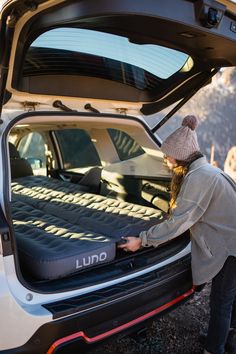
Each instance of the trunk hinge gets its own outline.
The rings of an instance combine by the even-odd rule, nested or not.
[[[38,102],[25,101],[21,104],[23,105],[25,111],[35,111],[37,106],[39,106],[40,103]]]

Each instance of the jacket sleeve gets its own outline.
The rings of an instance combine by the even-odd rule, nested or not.
[[[214,195],[216,186],[217,186],[219,173],[214,176],[210,176],[201,175],[201,179],[198,174],[193,173],[186,177],[185,179],[176,202],[177,207],[174,210],[170,218],[165,221],[150,228],[149,230],[141,232],[139,236],[141,239],[143,247],[147,247],[152,246],[156,247],[162,243],[164,243],[180,235],[190,228],[199,221],[207,209]]]
[[[140,233],[139,236],[141,239],[143,247],[147,247],[152,246],[156,247],[161,244],[170,240],[182,234],[198,221],[206,210],[204,208],[194,201],[186,199],[182,197],[177,199],[177,206],[174,211],[171,217],[162,223],[154,226],[147,230]]]

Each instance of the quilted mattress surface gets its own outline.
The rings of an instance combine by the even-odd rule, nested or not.
[[[12,215],[21,264],[29,270],[36,279],[54,279],[66,276],[92,266],[112,261],[116,255],[116,242],[120,240],[121,236],[135,235],[142,231],[163,220],[164,214],[158,210],[98,195],[80,191],[78,185],[42,176],[29,176],[16,179],[12,182]]]

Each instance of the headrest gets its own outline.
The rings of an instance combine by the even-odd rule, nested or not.
[[[14,144],[13,144],[9,142],[9,148],[10,158],[20,158],[19,151],[18,153],[17,149]]]
[[[31,166],[29,162],[25,159],[20,157],[20,155],[13,143],[12,145],[9,141],[10,166],[11,164],[11,175],[13,179],[22,177],[29,176],[33,175],[33,171]]]

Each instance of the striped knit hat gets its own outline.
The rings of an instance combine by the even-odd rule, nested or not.
[[[167,156],[171,157],[177,160],[183,161],[187,160],[189,156],[196,152],[200,150],[195,129],[198,123],[196,117],[192,115],[188,115],[183,119],[182,126],[179,128],[166,138],[161,147],[162,152]]]

